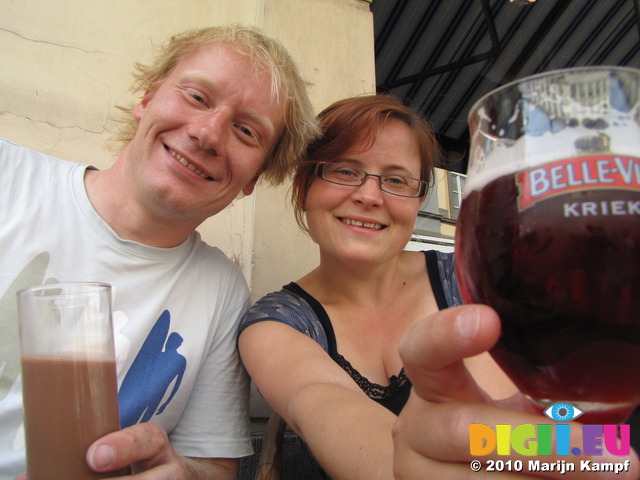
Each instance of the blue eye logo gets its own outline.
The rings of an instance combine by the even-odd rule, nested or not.
[[[566,403],[557,403],[551,405],[544,410],[544,413],[549,419],[560,422],[568,422],[576,419],[581,416],[584,412],[576,406]]]

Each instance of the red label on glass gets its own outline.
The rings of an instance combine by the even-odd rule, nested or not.
[[[569,192],[596,188],[613,189],[640,189],[640,159],[634,157],[607,155],[597,155],[599,156],[580,157],[565,159],[542,165],[536,168],[516,173],[516,181],[519,188],[518,205],[520,211],[541,200],[552,196]]]

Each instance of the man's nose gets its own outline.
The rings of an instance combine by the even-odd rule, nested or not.
[[[217,155],[224,155],[226,152],[226,146],[231,126],[231,117],[229,113],[223,109],[218,109],[204,113],[194,118],[191,135],[197,138],[200,147],[204,150],[214,150]]]

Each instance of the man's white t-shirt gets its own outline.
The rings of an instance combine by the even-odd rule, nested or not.
[[[248,378],[242,366],[236,347],[237,326],[248,306],[250,298],[246,282],[238,268],[219,250],[204,243],[196,231],[180,246],[173,248],[156,248],[121,239],[92,208],[84,186],[85,166],[53,158],[0,139],[0,478],[12,478],[25,470],[16,293],[20,288],[56,281],[95,281],[109,283],[113,288],[113,314],[117,360],[121,422],[126,426],[142,421],[152,421],[167,431],[175,449],[185,456],[233,458],[251,454],[248,411]]]

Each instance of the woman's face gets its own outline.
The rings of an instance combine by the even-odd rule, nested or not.
[[[418,212],[423,198],[402,197],[381,191],[377,177],[367,177],[362,186],[350,186],[335,184],[314,176],[306,198],[305,210],[308,227],[312,237],[319,246],[322,258],[333,257],[342,261],[354,261],[379,264],[400,253],[410,239]],[[347,164],[373,174],[392,174],[420,178],[421,165],[417,143],[408,126],[400,120],[391,119],[379,128],[376,141],[368,150],[361,152],[362,148],[358,143],[338,158],[328,158],[323,161]]]

